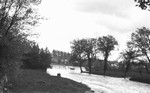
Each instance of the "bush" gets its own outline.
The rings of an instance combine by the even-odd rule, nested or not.
[[[22,65],[23,68],[34,69],[45,69],[45,70],[50,67],[51,61],[51,55],[47,48],[45,50],[43,49],[39,49],[38,45],[34,45],[31,49],[31,51],[27,53],[24,53],[23,56],[22,60],[23,62],[23,67]]]

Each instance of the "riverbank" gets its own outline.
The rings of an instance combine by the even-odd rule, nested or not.
[[[145,76],[141,75],[142,76],[136,76],[138,77],[135,76],[130,78],[131,81],[133,81],[145,83],[150,84],[150,75]]]
[[[144,70],[142,74],[138,73],[140,72],[132,71],[128,71],[126,75],[127,76],[124,76],[124,71],[114,70],[107,70],[105,76],[115,77],[120,78],[126,78],[126,77],[130,79],[129,80],[138,82],[150,84],[150,74],[145,71]],[[92,71],[92,74],[101,75],[103,75],[103,69],[102,69],[98,71]],[[87,71],[86,73],[88,73]]]
[[[91,90],[94,90],[95,92],[96,93],[148,93],[150,90],[150,85],[148,84],[142,83],[131,81],[130,82],[129,78],[119,78],[100,75],[91,74],[85,73],[80,73],[80,68],[78,67],[74,67],[74,70],[70,69],[70,67],[66,67],[66,68],[59,66],[54,66],[53,69],[47,69],[47,74],[48,72],[51,76],[52,75],[56,76],[58,74],[56,73],[61,73],[62,77],[77,81],[78,82],[83,82],[81,83],[85,84],[91,88]]]
[[[15,93],[86,93],[84,92],[90,90],[90,88],[89,88],[85,85],[74,81],[66,78],[63,78],[55,76],[51,76],[45,72],[43,71],[33,70],[25,69],[22,69],[18,70],[17,78],[16,79],[12,81],[13,87],[11,89],[12,92]]]
[[[140,73],[136,71],[131,71],[129,70],[126,75],[126,77],[124,75],[124,71],[120,70],[116,70],[118,69],[114,70],[114,69],[109,70],[111,69],[107,70],[105,76],[114,77],[119,78],[127,78],[132,81],[136,81],[137,82],[150,84],[150,73],[148,73],[145,71],[144,71],[141,73]],[[53,65],[55,69],[56,68],[67,69],[67,68],[71,69],[69,68],[78,68],[78,72],[80,73],[80,68],[77,66],[71,66],[57,65]],[[100,75],[104,76],[103,71],[103,69],[99,69],[95,71],[95,70],[92,69],[92,73],[90,73],[96,75]],[[82,68],[83,72],[81,73],[89,73],[83,66]]]

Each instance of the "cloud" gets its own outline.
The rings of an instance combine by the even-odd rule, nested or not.
[[[135,7],[135,2],[131,0],[98,0],[82,0],[82,3],[81,1],[77,3],[77,10],[81,12],[90,13],[97,16],[97,20],[94,22],[96,23],[109,29],[110,29],[110,31],[121,33],[127,33],[132,32],[137,28],[144,26],[148,26],[149,27],[150,22],[149,22],[145,20],[149,20],[150,13],[148,11],[144,11],[137,7]]]
[[[95,25],[99,25],[98,29],[100,29],[99,31],[97,29],[96,32],[94,32],[96,36],[99,35],[105,35],[100,33],[103,33],[113,35],[117,40],[119,42],[119,46],[120,50],[118,51],[122,51],[126,46],[126,43],[129,39],[130,41],[130,34],[136,30],[138,28],[140,28],[144,26],[149,27],[150,21],[147,20],[149,20],[150,12],[148,11],[141,10],[140,8],[136,7],[135,8],[135,4],[133,0],[81,0],[76,3],[77,5],[77,11],[79,11],[83,13],[87,13],[87,15],[89,14],[94,15],[95,18],[94,23],[95,21]],[[99,28],[103,28],[101,29]]]
[[[131,1],[127,0],[82,0],[82,2],[79,2],[78,5],[78,10],[81,11],[88,12],[99,13],[99,12],[104,14],[113,15],[119,16],[121,17],[125,17],[127,16],[126,13],[132,5],[134,8],[134,2],[133,4],[132,0]]]
[[[50,19],[45,22],[43,22],[41,26],[38,28],[42,28],[37,30],[42,33],[39,39],[39,41],[41,46],[48,46],[50,50],[55,49],[56,49],[69,52],[71,50],[70,47],[70,42],[74,40],[72,39],[82,38],[86,38],[97,37],[107,35],[109,34],[114,36],[119,43],[119,49],[124,49],[126,45],[126,41],[129,39],[130,33],[143,26],[150,27],[149,25],[150,23],[149,19],[150,13],[149,11],[143,11],[139,8],[134,6],[136,5],[135,4],[133,0],[43,0],[43,2],[40,8],[40,12],[44,15]]]

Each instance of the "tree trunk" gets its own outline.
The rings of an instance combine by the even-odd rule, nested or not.
[[[105,57],[104,62],[104,73],[103,74],[105,75],[107,67],[107,59]]]
[[[83,63],[81,59],[82,59],[81,55],[79,55],[79,61],[78,59],[79,63],[80,70],[81,74],[83,72],[82,68],[82,65]]]
[[[91,74],[91,62],[90,55],[88,55],[88,62],[89,70],[89,74]]]
[[[82,62],[80,60],[79,64],[81,73],[83,72],[82,67]]]
[[[146,52],[145,54],[150,64],[150,60]],[[149,72],[147,65],[144,66],[147,68],[145,68],[147,72],[148,74]]]
[[[150,64],[150,60],[146,52],[145,54]]]
[[[124,75],[124,79],[125,78],[127,73],[129,69],[130,64],[130,60],[127,64]]]
[[[149,70],[148,69],[147,64],[145,64],[145,68],[148,75],[149,74]]]
[[[104,76],[106,74],[107,66],[108,55],[107,53],[104,59],[104,74],[103,72]]]

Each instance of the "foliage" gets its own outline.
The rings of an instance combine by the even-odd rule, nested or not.
[[[106,56],[107,52],[109,54],[113,49],[114,51],[115,45],[118,45],[118,43],[114,37],[110,35],[106,35],[108,36],[99,37],[98,40],[98,44],[97,42],[98,48],[98,50],[103,53],[104,56]]]
[[[76,54],[72,52],[72,53],[69,59],[69,63],[74,66],[79,66],[80,68],[81,74],[83,72],[82,67],[86,66],[85,65],[85,62],[88,61],[84,58],[83,58]]]
[[[150,64],[150,60],[148,54],[149,56],[150,50],[150,30],[148,28],[144,27],[139,29],[138,29],[134,32],[131,34],[131,41],[127,42],[127,49],[123,54],[122,52],[123,60],[126,64],[125,75],[125,77],[127,72],[129,68],[129,66],[132,64],[130,63],[134,64],[138,64],[139,68],[143,66],[144,66],[148,74],[148,69],[145,59],[144,61],[144,57],[146,57]]]
[[[148,74],[148,69],[145,59],[144,61],[144,56],[146,57],[150,64],[150,60],[148,54],[149,56],[150,50],[150,30],[148,28],[144,27],[142,28],[140,28],[136,30],[136,31],[131,34],[131,41],[127,42],[127,50],[123,53],[122,54],[123,61],[126,63],[125,75],[125,77],[127,72],[129,68],[129,66],[132,64],[130,63],[134,64],[138,64],[139,67],[142,66],[140,67],[144,66]]]
[[[1,49],[0,58],[0,63],[1,73],[4,74],[9,74],[13,72],[16,67],[16,65],[19,63],[15,63],[21,58],[22,53],[28,51],[29,47],[33,42],[28,40],[27,37],[32,35],[30,31],[29,30],[32,26],[36,26],[40,17],[37,14],[32,6],[37,2],[40,2],[36,0],[33,0],[36,2],[32,2],[32,0],[0,0],[0,51]]]
[[[40,62],[42,63],[42,67],[46,68],[45,67],[47,68],[50,67],[52,57],[50,52],[49,52],[48,48],[45,48],[45,50],[43,49],[41,49],[40,54]]]
[[[148,9],[149,11],[150,4],[150,0],[133,0],[137,3],[136,7],[137,6],[144,10]]]
[[[53,50],[52,53],[53,61],[54,63],[67,64],[68,61],[70,57],[70,53],[65,52],[56,50]]]
[[[83,50],[84,46],[83,41],[84,43],[84,39],[80,39],[82,40],[74,40],[72,43],[72,47],[71,45],[72,51],[72,53],[77,55],[77,56],[81,57],[81,58],[85,56],[84,54],[83,56]]]
[[[133,50],[133,48],[129,48],[123,52],[121,52],[121,56],[123,60],[123,63],[125,63],[125,72],[124,76],[126,76],[126,74],[130,67],[132,62],[133,62],[138,59],[136,58],[140,55],[138,55],[136,50]]]
[[[96,39],[92,38],[88,38],[90,39],[86,39],[84,42],[84,46],[83,51],[84,55],[87,57],[88,62],[89,74],[91,74],[91,69],[92,61],[96,56],[95,57],[96,53]]]
[[[69,63],[73,65],[74,66],[79,66],[79,63],[81,59],[75,54],[72,53],[72,54],[69,59]]]
[[[85,57],[88,61],[89,73],[91,73],[91,68],[92,62],[91,64],[92,60],[96,57],[96,39],[92,38],[87,38],[89,39],[84,39],[76,40],[75,39],[72,43],[71,49],[72,47],[72,53],[78,55],[76,56],[80,59],[85,59]],[[80,63],[81,64],[81,60]],[[79,66],[81,67],[81,65]]]
[[[107,61],[111,51],[114,50],[116,44],[117,46],[118,44],[118,43],[114,37],[110,35],[106,35],[108,36],[99,37],[97,43],[97,49],[103,54],[104,58],[104,74],[105,74],[107,67]]]
[[[72,47],[72,53],[77,55],[77,57],[81,59],[86,58],[88,61],[88,65],[89,73],[91,73],[91,69],[92,61],[96,60],[96,56],[99,50],[104,56],[104,64],[105,62],[104,68],[104,72],[106,71],[106,67],[108,56],[109,56],[111,51],[115,48],[115,45],[119,45],[118,44],[114,37],[110,35],[107,36],[99,37],[98,39],[92,38],[84,39],[76,40],[75,39],[72,43],[71,49]]]
[[[138,31],[133,32],[131,35],[131,40],[132,46],[138,50],[140,51],[138,52],[141,52],[145,57],[146,55],[146,57],[150,64],[150,60],[148,55],[150,52],[150,30],[148,28],[144,27],[142,28],[136,30]]]
[[[78,82],[65,78],[59,78],[55,76],[52,76],[45,72],[41,71],[34,70],[28,69],[21,69],[19,70],[18,71],[19,74],[18,77],[11,83],[16,86],[14,86],[10,89],[10,93],[84,93],[89,90],[90,90],[90,88],[84,84]]]
[[[81,73],[83,72],[81,67],[83,62],[83,61],[81,60],[85,58],[85,54],[83,54],[84,44],[83,43],[85,39],[80,39],[82,40],[74,40],[72,43],[72,47],[71,45],[72,50],[72,54],[71,52],[72,56],[70,58],[70,62],[73,62],[71,63],[75,62],[79,62],[80,69]]]
[[[33,45],[33,48],[32,46],[30,52],[24,54],[24,56],[22,60],[24,65],[22,66],[26,68],[37,69],[48,69],[46,68],[50,67],[51,59],[51,55],[47,47],[44,51],[44,49],[40,49],[38,45]]]

